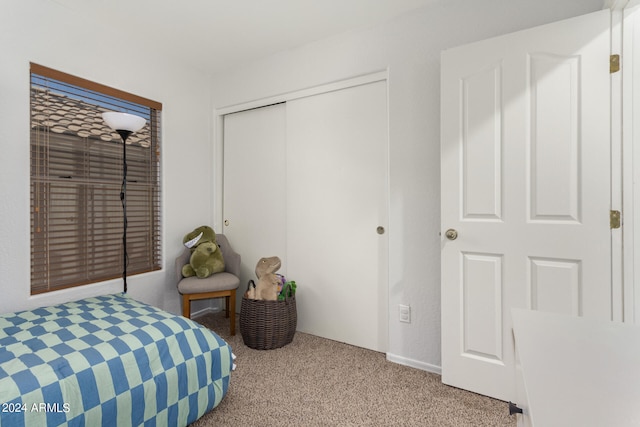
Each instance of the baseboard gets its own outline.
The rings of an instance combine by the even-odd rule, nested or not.
[[[191,318],[195,318],[209,313],[216,313],[221,311],[221,309],[219,308],[206,307],[206,308],[196,311],[191,313]]]
[[[430,364],[407,358],[389,353],[386,353],[386,359],[391,362],[411,367],[440,375],[442,374],[442,370],[440,366]]]

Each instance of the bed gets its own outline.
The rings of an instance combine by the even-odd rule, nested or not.
[[[0,427],[60,425],[95,426],[158,425],[181,426],[188,425],[219,404],[227,392],[233,364],[233,355],[230,346],[214,332],[190,320],[137,301],[121,293],[92,298],[28,311],[0,315]]]

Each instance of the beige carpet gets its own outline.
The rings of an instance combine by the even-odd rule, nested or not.
[[[435,426],[516,426],[516,418],[509,416],[506,403],[444,385],[439,381],[441,376],[386,361],[384,354],[297,332],[292,343],[280,349],[268,350],[255,350],[244,346],[238,327],[236,336],[230,338],[228,321],[222,313],[204,315],[195,320],[215,331],[229,343],[237,357],[237,369],[232,375],[228,394],[219,406],[203,416],[192,427],[224,426]]]

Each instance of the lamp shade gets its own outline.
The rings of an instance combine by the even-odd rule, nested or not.
[[[138,131],[143,128],[146,123],[145,119],[139,116],[121,112],[104,112],[102,115],[103,119],[109,127],[117,131],[128,131],[133,133]]]

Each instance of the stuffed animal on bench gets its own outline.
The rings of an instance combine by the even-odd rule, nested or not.
[[[225,265],[222,253],[217,244],[214,230],[208,226],[200,226],[185,236],[182,243],[191,250],[190,262],[182,267],[182,273],[183,277],[190,277],[195,276],[199,278],[205,278],[217,273],[225,271]]]
[[[250,288],[247,295],[248,298],[258,300],[272,300],[274,301],[278,299],[279,287],[281,284],[281,277],[274,273],[281,267],[281,260],[276,256],[271,257],[261,258],[257,263],[255,271],[258,281],[255,288]]]

